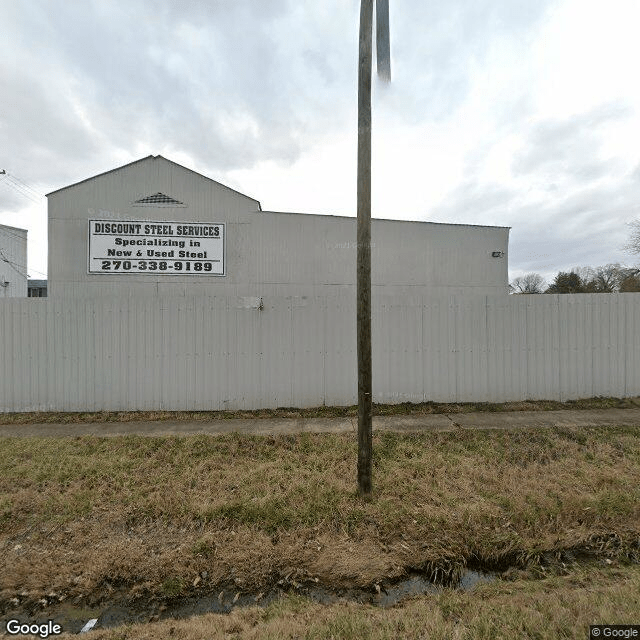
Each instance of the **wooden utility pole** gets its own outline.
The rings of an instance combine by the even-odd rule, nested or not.
[[[358,148],[357,171],[357,338],[358,384],[358,490],[361,496],[370,497],[372,490],[372,366],[371,343],[371,103],[373,0],[361,0],[359,44],[358,91]],[[383,79],[390,80],[389,15],[388,0],[377,0],[376,10],[378,71]]]

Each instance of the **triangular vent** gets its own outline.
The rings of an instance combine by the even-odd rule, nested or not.
[[[157,206],[173,206],[182,207],[186,206],[183,202],[179,201],[160,192],[154,194],[140,199],[133,202],[133,206],[142,206],[146,205]]]

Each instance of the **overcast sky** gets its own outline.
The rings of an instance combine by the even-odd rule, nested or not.
[[[0,0],[0,166],[10,177],[0,177],[0,223],[29,229],[29,275],[41,279],[46,271],[46,200],[42,194],[151,154],[161,154],[259,200],[265,210],[356,215],[357,62],[359,4],[357,0],[68,0]],[[638,80],[640,1],[629,0],[390,0],[392,83],[374,82],[373,127],[373,217],[510,226],[510,278],[536,271],[550,280],[557,271],[609,263],[636,264],[640,259],[622,251],[630,231],[626,223],[640,216],[640,84]]]

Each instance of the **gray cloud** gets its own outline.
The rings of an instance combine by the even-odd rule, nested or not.
[[[26,132],[42,112],[50,120],[65,115],[64,127],[46,127],[60,138],[72,124],[74,112],[80,107],[100,143],[87,137],[81,124],[64,140],[41,135],[37,144],[60,157],[75,149],[75,138],[82,134],[86,136],[84,155],[104,156],[105,152],[129,151],[138,145],[187,153],[197,162],[216,171],[250,167],[263,158],[291,164],[308,142],[344,125],[355,92],[344,93],[344,79],[355,74],[355,61],[346,68],[343,61],[352,57],[348,49],[356,36],[341,38],[330,15],[317,8],[292,25],[296,4],[285,0],[253,2],[236,0],[232,3],[157,2],[151,12],[148,3],[137,1],[126,3],[68,3],[34,2],[8,15],[11,35],[4,48],[6,52],[18,50],[26,65],[21,70],[32,101],[32,111],[21,109],[20,91],[8,90],[7,108],[16,118],[3,118],[5,126]],[[35,135],[21,141],[23,152],[30,155],[36,145]],[[60,179],[69,179],[74,170],[67,163]],[[5,147],[18,147],[17,140],[3,140]],[[351,16],[352,6],[336,13]],[[39,42],[36,49],[28,50],[30,40]]]
[[[626,173],[618,159],[609,157],[602,151],[604,126],[626,120],[633,115],[633,111],[624,105],[603,104],[596,108],[568,119],[546,119],[524,129],[524,121],[507,129],[507,133],[519,133],[524,141],[522,148],[512,158],[513,183],[509,184],[486,183],[480,178],[483,165],[500,137],[485,141],[467,155],[465,170],[466,180],[458,185],[441,204],[428,214],[440,220],[511,226],[510,247],[510,266],[512,273],[535,272],[547,275],[579,265],[584,266],[633,261],[621,251],[629,231],[624,224],[640,214],[640,167]]]
[[[399,78],[401,87],[389,99],[389,107],[411,125],[425,119],[438,121],[448,119],[463,103],[469,92],[474,65],[482,65],[491,49],[492,43],[501,38],[519,40],[536,28],[551,6],[557,4],[556,0],[544,0],[528,3],[515,3],[511,0],[457,0],[450,2],[415,2],[411,0],[400,0],[391,7],[392,44],[392,55],[402,59],[403,64],[391,69]]]
[[[11,121],[11,129],[27,131],[42,113],[45,120],[64,119],[63,126],[46,127],[66,141],[39,135],[38,147],[57,158],[79,157],[88,171],[104,169],[104,157],[139,147],[187,153],[200,165],[216,172],[251,167],[262,159],[292,164],[302,152],[325,134],[350,126],[355,117],[358,2],[326,4],[277,0],[219,2],[159,0],[151,6],[144,1],[55,3],[45,0],[31,2],[6,7],[7,38],[3,49],[6,59],[21,59],[20,72],[35,106],[30,114],[11,98],[6,106],[20,121]],[[550,0],[515,10],[508,0],[457,0],[446,5],[401,0],[392,7],[392,53],[404,60],[393,73],[412,77],[404,91],[402,82],[380,103],[398,119],[411,122],[448,117],[467,95],[472,61],[482,59],[491,43],[490,35],[517,37],[543,16]],[[51,162],[59,168],[50,178],[55,185],[77,178],[76,164]],[[19,148],[31,158],[36,145],[35,136],[23,137],[19,146],[14,138],[6,141],[7,149]],[[86,123],[78,122],[77,111],[83,112]]]
[[[327,135],[355,129],[358,1],[264,0],[155,0],[61,2],[34,0],[24,3],[2,2],[3,38],[0,42],[0,158],[10,171],[45,192],[149,153],[184,154],[201,170],[214,176],[233,169],[250,169],[264,159],[288,166]],[[636,114],[612,102],[570,119],[536,121],[533,88],[515,85],[491,107],[492,131],[467,157],[463,180],[428,217],[433,220],[512,226],[510,260],[512,270],[541,271],[624,260],[625,222],[640,214],[640,163],[627,175],[618,160],[603,154],[603,128]],[[375,84],[376,114],[397,127],[454,120],[474,84],[474,73],[495,59],[494,43],[529,44],[559,0],[519,3],[508,0],[452,0],[446,3],[397,0],[391,3],[392,84],[389,91]],[[512,162],[513,183],[500,184],[483,182],[481,171],[495,144],[511,134],[525,140]],[[25,201],[0,183],[0,211],[14,211]]]
[[[516,271],[545,273],[571,270],[574,266],[596,266],[614,262],[633,264],[638,260],[624,252],[623,247],[628,238],[629,230],[626,223],[640,214],[640,183],[631,179],[626,179],[619,182],[581,188],[563,198],[551,199],[545,202],[518,208],[513,214],[514,223],[511,235],[510,254],[514,259],[510,261],[511,270]]]
[[[626,223],[640,215],[640,180],[632,173],[619,180],[603,183],[577,182],[568,193],[558,190],[545,198],[527,202],[518,190],[500,185],[469,181],[456,188],[440,206],[429,212],[428,219],[454,222],[511,226],[510,241],[510,270],[513,278],[515,274],[535,272],[549,278],[560,270],[566,271],[576,266],[596,266],[613,262],[633,265],[638,259],[625,253],[622,248],[628,238],[629,230]]]
[[[515,155],[512,165],[513,174],[517,176],[535,173],[543,173],[553,177],[558,175],[567,176],[583,181],[600,178],[613,168],[608,160],[600,157],[601,138],[600,127],[608,123],[628,118],[633,114],[632,110],[621,105],[605,104],[589,112],[564,120],[547,120],[536,124],[528,131],[525,149]]]
[[[77,116],[72,105],[54,91],[45,93],[32,77],[22,75],[4,65],[0,69],[0,95],[7,96],[0,106],[0,144],[4,168],[26,181],[30,185],[56,180],[60,174],[59,167],[63,165],[72,170],[79,167],[98,151],[97,141]],[[0,207],[16,208],[15,197],[8,197],[8,189],[1,189],[0,194]]]
[[[496,222],[507,217],[507,212],[518,195],[516,191],[509,187],[497,184],[485,184],[474,181],[465,181],[441,204],[430,211],[429,217],[437,220],[470,224],[483,224],[509,226],[509,223]]]

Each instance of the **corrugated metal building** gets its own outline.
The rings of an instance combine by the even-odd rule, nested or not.
[[[4,225],[0,225],[0,298],[21,297],[27,297],[27,230]]]
[[[262,211],[258,201],[160,156],[150,156],[48,194],[49,204],[49,297],[62,297],[190,295],[257,296],[321,296],[355,292],[356,256],[356,219],[352,217],[300,214]],[[372,221],[372,284],[374,294],[474,293],[487,294],[508,293],[508,227],[462,225],[377,219]],[[218,233],[217,238],[197,237],[199,233]]]
[[[264,212],[259,202],[159,156],[152,156],[49,194],[49,299],[5,300],[0,306],[0,412],[40,410],[198,410],[353,404],[356,400],[356,218]],[[635,396],[640,392],[640,294],[507,296],[507,228],[376,220],[372,223],[372,345],[374,402],[561,400],[603,395]]]

